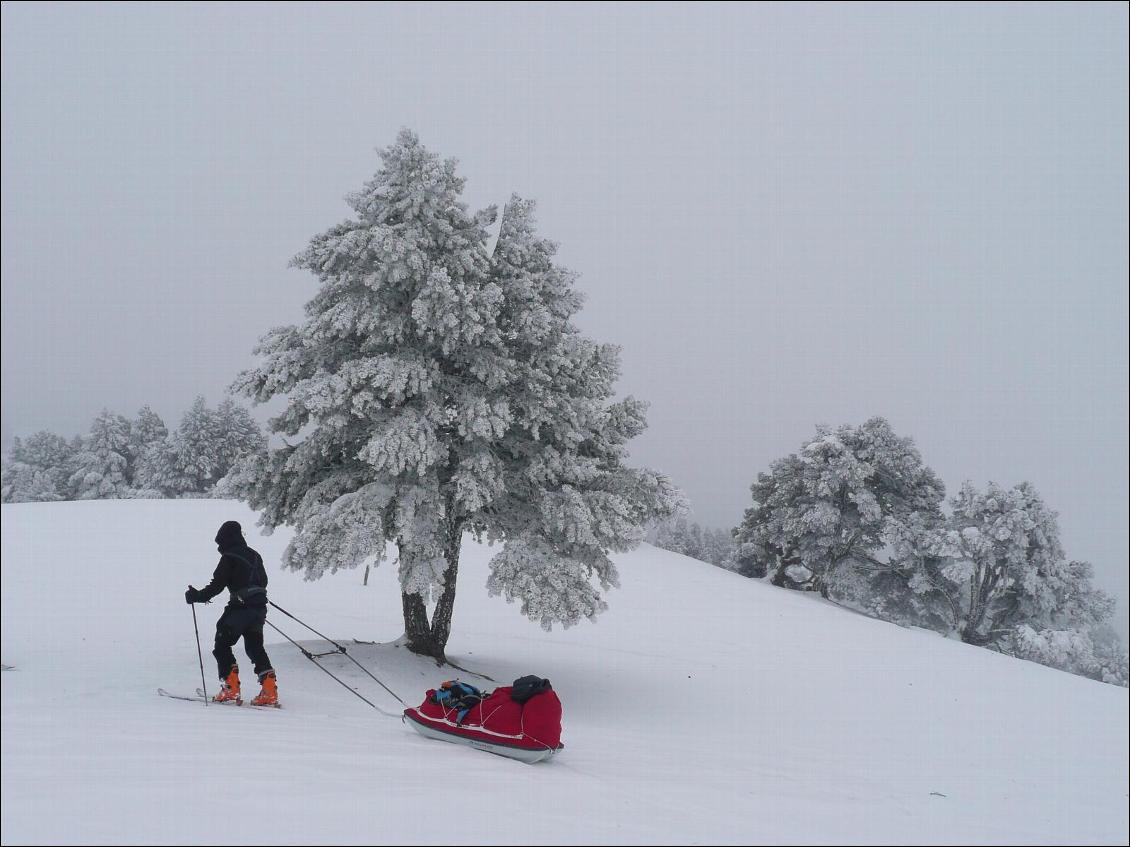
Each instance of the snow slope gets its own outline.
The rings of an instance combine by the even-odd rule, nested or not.
[[[530,766],[421,737],[348,694],[269,629],[267,639],[286,709],[273,711],[199,705],[156,697],[156,687],[189,692],[200,684],[196,650],[183,588],[206,583],[217,558],[211,539],[223,519],[239,519],[270,565],[272,598],[333,638],[381,641],[351,651],[411,704],[428,688],[455,675],[489,688],[491,684],[411,656],[391,643],[402,633],[393,567],[383,565],[363,588],[361,571],[346,571],[311,584],[276,569],[286,532],[259,538],[246,507],[223,501],[102,501],[2,506],[2,660],[18,669],[2,674],[2,842],[7,843],[523,843],[532,836],[545,843],[1126,843],[1128,839],[1128,691],[876,621],[648,546],[618,558],[623,584],[600,623],[547,634],[483,589],[490,549],[466,544],[449,654],[504,684],[528,672],[551,678],[565,705],[564,752],[547,765]],[[340,656],[325,661],[383,708],[396,702]],[[222,602],[197,607],[206,650]],[[317,640],[274,611],[269,619],[310,646]]]

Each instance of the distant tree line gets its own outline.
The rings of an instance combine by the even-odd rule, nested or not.
[[[656,546],[730,570],[738,570],[736,555],[737,550],[731,531],[724,529],[704,526],[690,519],[685,515],[681,515],[657,527],[654,542]]]
[[[1057,516],[1029,482],[1006,488],[991,482],[983,491],[967,481],[947,503],[944,484],[924,462],[912,439],[896,435],[886,420],[876,417],[859,426],[822,427],[796,452],[773,462],[751,487],[753,502],[726,546],[719,531],[703,528],[682,518],[659,529],[656,544],[788,589],[817,592],[827,599],[899,625],[929,628],[972,644],[1124,687],[1129,675],[1127,649],[1109,623],[1115,609],[1114,599],[1094,586],[1092,564],[1068,558],[1060,542]]]
[[[44,429],[24,439],[16,438],[2,463],[2,502],[6,503],[96,499],[211,497],[217,485],[243,456],[266,448],[266,438],[247,409],[228,399],[211,409],[200,396],[184,414],[177,429],[171,433],[159,415],[145,405],[133,420],[105,409],[94,419],[88,433],[69,439]]]

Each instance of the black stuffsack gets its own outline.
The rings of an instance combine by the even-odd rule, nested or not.
[[[527,675],[514,681],[511,695],[511,699],[518,703],[523,704],[535,696],[544,692],[552,690],[550,680],[531,675]]]

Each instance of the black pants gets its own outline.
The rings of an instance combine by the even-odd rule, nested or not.
[[[241,636],[244,640],[244,647],[248,657],[252,660],[256,674],[261,675],[272,668],[264,646],[263,628],[266,618],[266,606],[245,608],[227,607],[217,622],[214,653],[216,657],[220,680],[225,679],[236,661],[232,648]]]

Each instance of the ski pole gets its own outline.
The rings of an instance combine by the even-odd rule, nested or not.
[[[398,718],[402,716],[381,708],[366,698],[318,662],[316,656],[304,648],[296,641],[285,633],[270,621],[265,621],[266,625],[272,628],[295,646],[320,669],[360,699],[383,715],[394,718]]]
[[[401,698],[350,654],[344,646],[326,636],[275,603],[268,600],[268,604],[277,610],[336,647],[339,652],[352,662],[403,705],[407,705]],[[309,659],[314,657],[300,647]],[[276,631],[282,632],[275,627]]]
[[[202,689],[204,693],[204,703],[207,707],[209,700],[206,690],[205,676],[203,666],[197,619],[195,611],[195,604],[191,605],[198,652],[198,657],[202,680]]]

